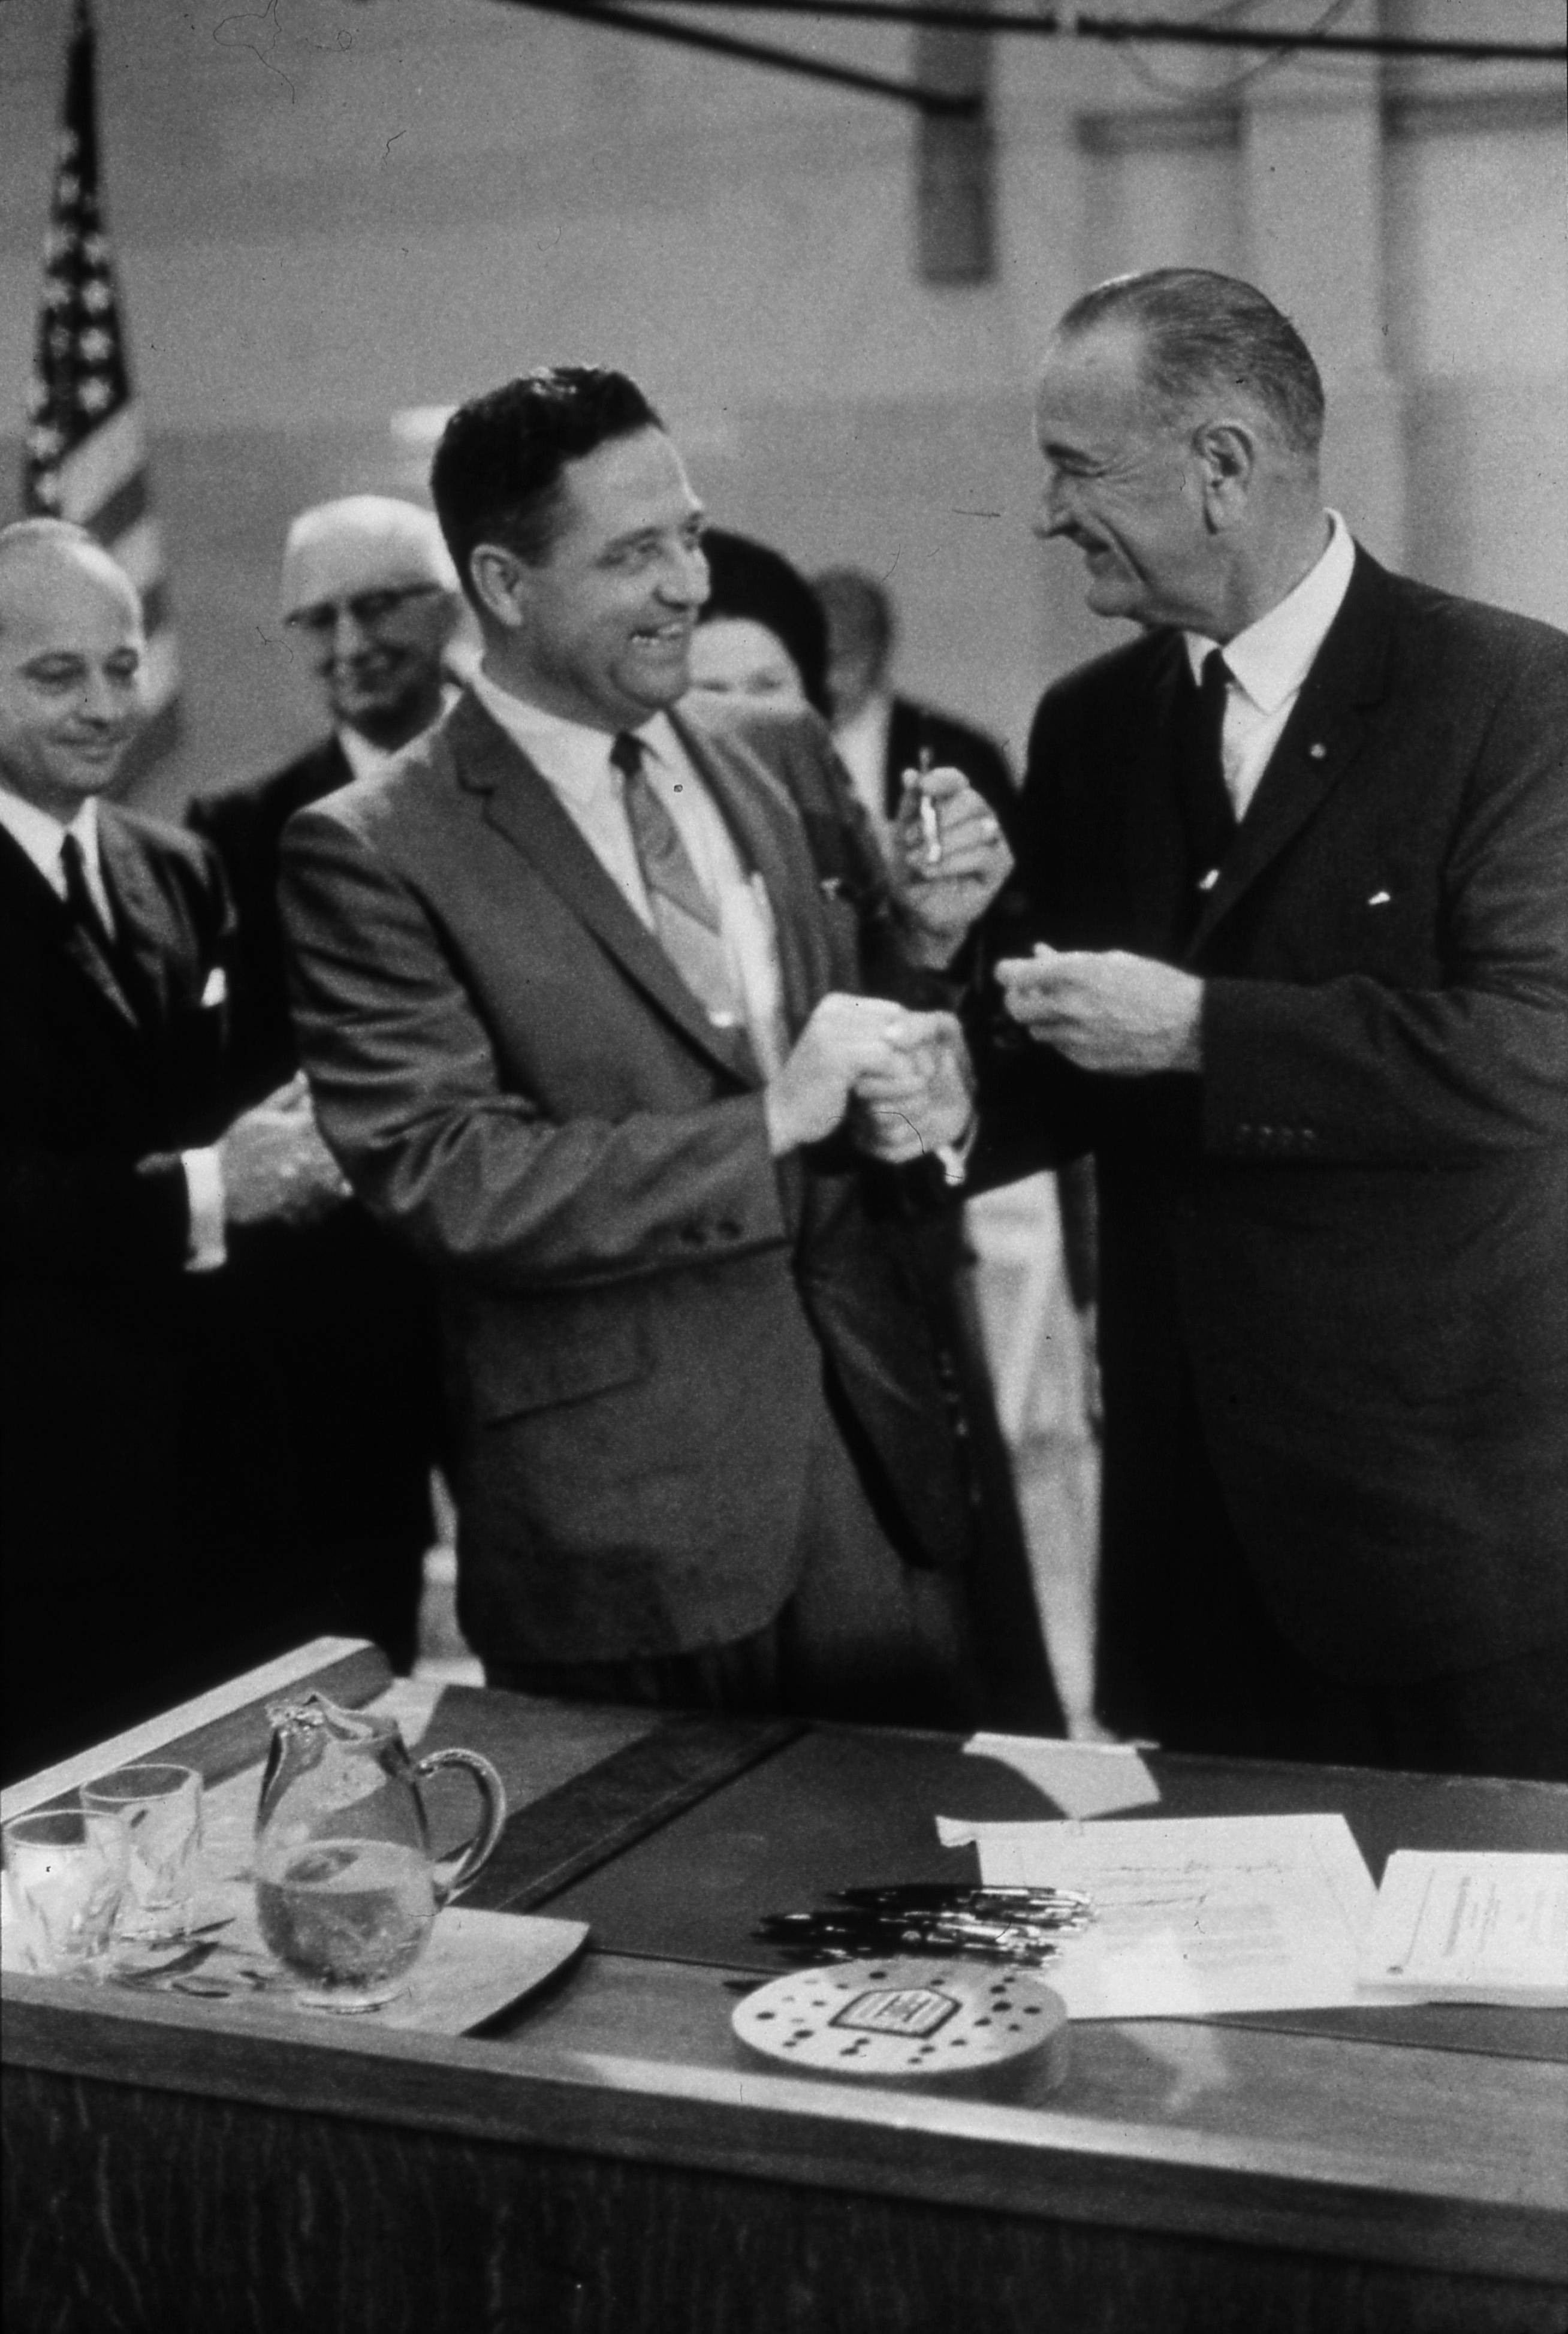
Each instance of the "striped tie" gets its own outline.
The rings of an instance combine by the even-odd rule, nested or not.
[[[624,804],[659,940],[675,969],[717,1028],[746,1037],[744,999],[724,938],[719,911],[704,888],[672,816],[648,777],[641,739],[624,731],[614,738],[608,758],[624,781]]]

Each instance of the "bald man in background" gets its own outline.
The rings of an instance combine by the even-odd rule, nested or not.
[[[282,1453],[293,1514],[286,1577],[278,1583],[299,1635],[321,1627],[373,1637],[403,1670],[414,1658],[421,1558],[433,1536],[428,1479],[439,1435],[434,1334],[421,1271],[353,1203],[319,1139],[303,1093],[288,1008],[276,900],[280,836],[293,813],[382,767],[442,710],[446,657],[461,619],[461,599],[439,530],[429,512],[397,498],[363,494],[310,508],[294,519],[284,544],[282,618],[311,662],[332,724],[331,734],[282,770],[193,803],[188,824],[217,850],[236,906],[236,926],[231,1004],[237,1075],[244,1098],[284,1104],[300,1116],[294,1185],[274,1214],[230,1238],[231,1280],[245,1339],[287,1423]]]
[[[235,1114],[227,1051],[226,952],[231,924],[220,870],[202,844],[105,800],[142,716],[140,603],[125,573],[80,528],[40,518],[0,529],[0,1259],[5,1267],[0,1507],[5,1586],[5,1773],[26,1772],[244,1667],[265,1572],[208,1525],[220,1496],[243,1520],[249,1550],[265,1550],[284,1520],[274,1505],[265,1393],[227,1345],[224,1258],[227,1228],[275,1204],[294,1137],[284,1110]],[[220,1413],[212,1403],[219,1364],[226,1394]]]

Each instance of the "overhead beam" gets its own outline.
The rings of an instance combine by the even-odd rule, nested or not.
[[[817,59],[798,52],[641,14],[634,8],[594,5],[594,0],[498,0],[500,5],[588,24],[628,35],[698,50],[904,105],[928,118],[960,121],[974,118],[982,101],[970,95],[925,88],[917,83]]]

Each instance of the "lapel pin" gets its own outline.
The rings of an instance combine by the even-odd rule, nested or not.
[[[1200,892],[1207,893],[1212,890],[1218,881],[1219,870],[1217,866],[1211,869],[1199,879],[1198,886]]]
[[[1391,895],[1387,890],[1380,890],[1369,897],[1367,904],[1373,907],[1391,902]]]
[[[1308,747],[1309,757],[1314,760],[1321,760],[1325,757],[1327,749],[1325,745],[1320,741],[1314,741]]]

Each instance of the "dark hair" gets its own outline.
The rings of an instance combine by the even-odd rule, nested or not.
[[[896,618],[891,598],[881,580],[861,569],[843,565],[822,571],[812,580],[827,618],[831,643],[836,630],[857,635],[870,651],[878,676],[885,671],[896,638]]]
[[[822,610],[811,586],[787,559],[766,545],[725,530],[710,528],[704,535],[702,547],[710,569],[711,594],[700,612],[697,623],[724,619],[748,620],[761,624],[778,639],[795,663],[807,700],[826,719],[827,631]]]
[[[429,489],[442,532],[466,593],[476,598],[469,565],[472,551],[483,541],[496,541],[533,564],[546,558],[557,529],[564,467],[613,440],[663,423],[638,384],[622,372],[595,366],[541,366],[457,407],[446,424],[432,462]]]
[[[1143,377],[1147,385],[1173,421],[1205,392],[1240,391],[1265,414],[1282,445],[1297,457],[1315,458],[1323,434],[1325,399],[1316,364],[1294,325],[1259,290],[1243,281],[1203,269],[1170,267],[1111,278],[1091,290],[1068,309],[1056,330],[1060,337],[1076,338],[1102,324],[1130,322],[1141,333]]]

